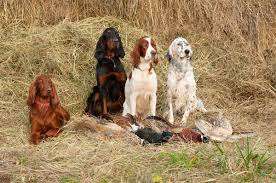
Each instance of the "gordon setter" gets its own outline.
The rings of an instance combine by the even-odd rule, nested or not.
[[[87,100],[87,106],[85,110],[86,114],[90,115],[107,117],[109,113],[116,113],[122,110],[123,103],[125,99],[124,90],[126,79],[126,75],[123,64],[121,63],[120,58],[124,58],[125,54],[121,40],[118,32],[115,28],[112,27],[105,29],[97,43],[94,57],[97,59],[96,72],[97,85],[93,87],[92,92]]]

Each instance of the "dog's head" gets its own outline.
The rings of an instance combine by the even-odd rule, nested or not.
[[[44,99],[50,99],[50,102],[53,107],[54,107],[59,104],[59,99],[57,95],[55,87],[50,78],[45,75],[40,75],[34,80],[29,89],[29,94],[28,98],[27,103],[29,106],[32,106],[35,102],[36,97],[40,97]]]
[[[145,62],[150,62],[152,61],[157,64],[158,63],[157,54],[157,49],[155,41],[152,38],[148,37],[142,37],[137,41],[131,54],[131,55],[133,62],[134,67],[136,67],[141,63],[141,59],[142,57]]]
[[[98,61],[99,60],[103,59],[106,55],[108,51],[114,53],[114,56],[112,57],[118,57],[123,58],[125,55],[122,42],[118,32],[115,28],[111,27],[110,27],[106,29],[105,29],[98,41],[96,47],[95,53],[95,57]]]
[[[187,40],[181,37],[178,37],[172,42],[169,48],[167,55],[166,55],[169,61],[174,60],[179,60],[190,59],[192,55],[192,49],[190,45]]]

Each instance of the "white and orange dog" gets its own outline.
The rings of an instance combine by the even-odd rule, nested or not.
[[[134,67],[127,80],[125,86],[125,101],[123,107],[123,116],[126,116],[128,113],[134,116],[141,115],[156,115],[156,103],[157,81],[157,77],[152,65],[157,63],[157,50],[156,45],[153,39],[149,37],[141,37],[137,42],[131,54],[132,61]]]
[[[185,125],[190,113],[197,109],[202,110],[200,111],[206,112],[202,102],[197,98],[196,93],[196,84],[193,69],[193,67],[191,63],[192,49],[190,45],[187,40],[181,37],[177,37],[171,44],[168,52],[167,57],[170,63],[169,65],[168,74],[167,86],[168,88],[167,92],[168,96],[168,101],[169,111],[168,118],[169,122],[174,123],[174,113],[179,111],[184,114],[181,121]],[[174,110],[172,109],[174,105]]]

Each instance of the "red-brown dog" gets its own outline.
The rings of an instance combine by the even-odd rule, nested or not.
[[[64,121],[69,121],[70,117],[69,113],[61,106],[60,101],[57,95],[55,87],[50,78],[45,75],[40,75],[34,80],[29,89],[29,94],[28,98],[27,103],[30,108],[29,116],[31,124],[31,139],[34,144],[39,144],[39,143],[43,137],[56,137],[61,132],[60,128],[64,125]]]

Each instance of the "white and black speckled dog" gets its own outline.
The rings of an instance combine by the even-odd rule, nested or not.
[[[168,98],[169,111],[168,118],[169,122],[174,123],[174,112],[180,111],[183,115],[181,122],[185,124],[190,113],[196,109],[200,110],[204,112],[208,111],[204,108],[202,101],[197,98],[196,93],[196,84],[194,75],[193,71],[193,67],[191,64],[192,49],[190,45],[187,40],[181,37],[177,37],[171,44],[168,52],[167,57],[170,63],[169,65],[167,85],[168,87],[168,92],[167,90]],[[172,109],[174,105],[174,110]]]

